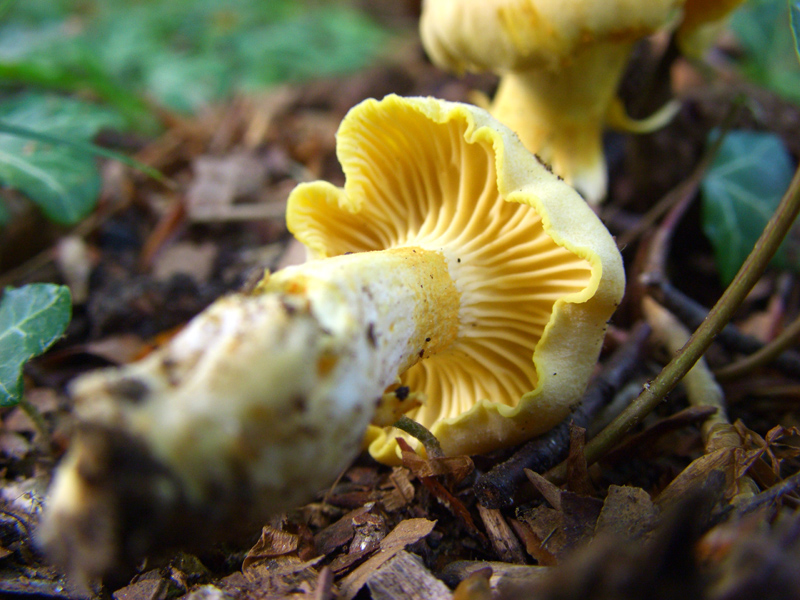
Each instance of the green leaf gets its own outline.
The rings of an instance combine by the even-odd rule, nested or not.
[[[51,284],[31,284],[18,289],[7,287],[0,303],[0,355],[3,359],[0,363],[0,406],[9,406],[17,404],[21,400],[23,389],[22,368],[28,360],[43,353],[62,336],[71,318],[71,297],[68,287]]]
[[[787,4],[782,0],[749,0],[734,13],[731,20],[731,28],[743,47],[745,57],[740,62],[741,70],[757,84],[769,88],[793,102],[800,103],[800,63],[797,56],[797,45],[793,37],[794,29],[788,25]],[[792,2],[795,10],[797,2]]]
[[[791,29],[795,47],[795,53],[800,61],[800,1],[796,1],[788,0],[789,4]]]
[[[174,184],[159,171],[124,154],[104,148],[88,142],[49,135],[37,132],[25,127],[20,127],[12,125],[7,122],[0,121],[0,133],[6,133],[51,145],[62,145],[75,149],[84,154],[98,156],[118,161],[169,186]]]
[[[101,181],[94,157],[76,148],[63,144],[53,144],[0,132],[0,182],[23,192],[40,207],[47,217],[57,223],[68,225],[76,223],[94,208],[100,191]],[[102,127],[121,126],[120,118],[110,111],[91,104],[64,98],[27,94],[0,104],[0,123],[8,124],[7,130],[26,128],[44,134],[78,142],[91,139]]]
[[[720,278],[726,284],[731,281],[751,250],[788,187],[794,172],[791,157],[779,137],[773,134],[747,131],[732,131],[727,134],[712,165],[701,184],[703,230],[712,243]],[[772,265],[800,272],[800,241],[796,227],[774,257]]]

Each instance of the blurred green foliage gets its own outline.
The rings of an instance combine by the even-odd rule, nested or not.
[[[51,284],[31,284],[18,288],[5,287],[0,304],[0,355],[3,359],[0,363],[0,406],[13,406],[20,401],[23,391],[22,369],[28,360],[43,353],[63,335],[71,318],[71,298],[69,287]]]
[[[730,283],[747,257],[790,184],[794,171],[792,158],[780,138],[772,133],[748,131],[730,131],[724,139],[714,161],[701,184],[703,229],[713,246],[718,273],[724,285]],[[800,226],[795,226],[776,254],[771,265],[800,273]]]
[[[790,22],[790,16],[793,10],[797,11],[797,3],[784,0],[749,0],[735,12],[731,20],[731,28],[742,45],[745,54],[740,62],[743,72],[754,82],[767,88],[796,103],[800,103],[800,65],[797,54],[797,47]]]
[[[122,119],[113,111],[89,103],[67,98],[29,93],[25,93],[0,103],[0,182],[23,193],[40,207],[45,216],[57,223],[67,225],[75,224],[93,210],[101,187],[100,175],[93,154],[63,143],[47,143],[29,136],[12,135],[4,132],[9,125],[30,129],[33,135],[38,132],[60,137],[72,142],[79,140],[89,141],[101,128],[123,126]]]
[[[370,62],[382,46],[387,34],[365,16],[342,3],[283,0],[232,0],[222,3],[212,0],[17,0],[6,12],[0,27],[0,81],[75,90],[87,87],[139,125],[146,117],[144,105],[130,99],[143,96],[174,110],[189,112],[239,91],[249,91],[279,82],[355,71]]]
[[[188,113],[238,92],[248,92],[280,82],[354,71],[372,61],[388,34],[360,13],[341,3],[284,0],[123,0],[5,0],[0,3],[0,83],[4,83],[8,93],[0,99],[0,183],[24,192],[53,221],[71,226],[93,209],[101,186],[93,150],[87,145],[102,127],[155,130],[156,124],[152,103]],[[26,92],[31,89],[66,93],[89,92],[104,106],[68,97]],[[8,212],[0,205],[0,227],[8,220]],[[46,135],[52,143],[41,142]]]

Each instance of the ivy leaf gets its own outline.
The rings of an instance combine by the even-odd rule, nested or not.
[[[49,135],[76,141],[90,140],[102,127],[121,126],[121,118],[110,111],[88,103],[61,97],[26,94],[0,104],[0,182],[21,191],[40,207],[47,217],[57,223],[67,225],[75,224],[93,209],[99,195],[101,183],[94,156],[65,144],[47,143],[17,135],[10,135],[3,130],[2,124],[7,124],[10,129],[26,128]]]
[[[744,56],[739,62],[742,71],[754,82],[776,92],[785,98],[796,103],[800,103],[800,64],[797,57],[797,45],[793,36],[796,28],[787,26],[789,19],[787,4],[779,0],[749,0],[734,12],[731,21],[731,29],[738,39],[744,51]],[[796,17],[796,0],[791,0],[792,17]]]
[[[712,243],[720,278],[726,284],[731,281],[750,252],[788,187],[794,172],[791,157],[779,137],[773,134],[748,131],[732,131],[726,136],[713,163],[701,185],[703,230]],[[800,273],[800,232],[796,226],[779,249],[771,264]]]
[[[0,306],[0,354],[3,358],[0,362],[0,406],[11,406],[17,404],[21,398],[23,389],[22,368],[28,360],[43,353],[58,339],[62,336],[71,318],[71,297],[68,287],[52,284],[32,284],[19,288],[6,287]]]

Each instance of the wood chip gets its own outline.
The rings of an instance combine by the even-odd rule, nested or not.
[[[347,513],[337,521],[317,533],[314,537],[314,545],[319,554],[325,555],[329,554],[338,547],[342,546],[350,542],[353,538],[355,534],[355,523],[359,518],[375,509],[375,503],[368,503],[363,506]]]
[[[561,496],[562,490],[541,475],[529,469],[525,469],[525,473],[529,480],[544,498],[555,510],[561,510]]]
[[[524,552],[520,543],[513,531],[499,510],[486,508],[478,503],[478,509],[489,538],[496,553],[505,562],[516,564],[526,564]]]
[[[589,475],[588,467],[584,451],[586,429],[572,425],[570,427],[570,443],[569,452],[567,460],[567,489],[573,492],[586,496],[592,495],[594,491]]]
[[[120,589],[111,595],[114,600],[165,600],[170,592],[167,580],[159,576],[150,577],[146,573],[145,576],[131,584]]]
[[[374,600],[451,600],[452,595],[448,587],[428,571],[417,556],[402,550],[370,575],[366,582]]]
[[[407,546],[422,539],[432,531],[436,522],[421,518],[413,518],[401,522],[383,539],[380,545],[380,551],[341,580],[340,597],[344,600],[351,600],[365,584],[373,572]]]
[[[331,600],[333,597],[333,572],[326,566],[321,569],[319,573],[314,591],[314,595],[313,600]]]
[[[479,573],[490,570],[489,583],[491,588],[496,591],[501,590],[513,581],[524,582],[528,583],[546,576],[553,570],[549,567],[534,565],[514,565],[497,561],[472,561],[462,560],[449,563],[439,574],[444,582],[457,589],[460,584]],[[508,599],[515,596],[501,596]]]
[[[409,505],[414,498],[415,494],[415,489],[410,480],[410,474],[409,470],[403,467],[395,467],[389,477],[392,487],[381,497],[381,502],[387,513],[391,513]]]
[[[490,582],[490,578],[492,574],[492,570],[489,566],[485,568],[477,571],[459,583],[453,593],[453,600],[491,600],[492,596],[492,592]]]

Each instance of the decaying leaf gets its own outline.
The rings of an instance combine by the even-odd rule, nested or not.
[[[659,509],[654,505],[649,495],[643,489],[630,486],[621,486],[611,485],[609,489],[595,527],[595,535],[606,534],[612,534],[619,538],[632,540],[639,539],[648,533],[656,526],[660,513]]]

